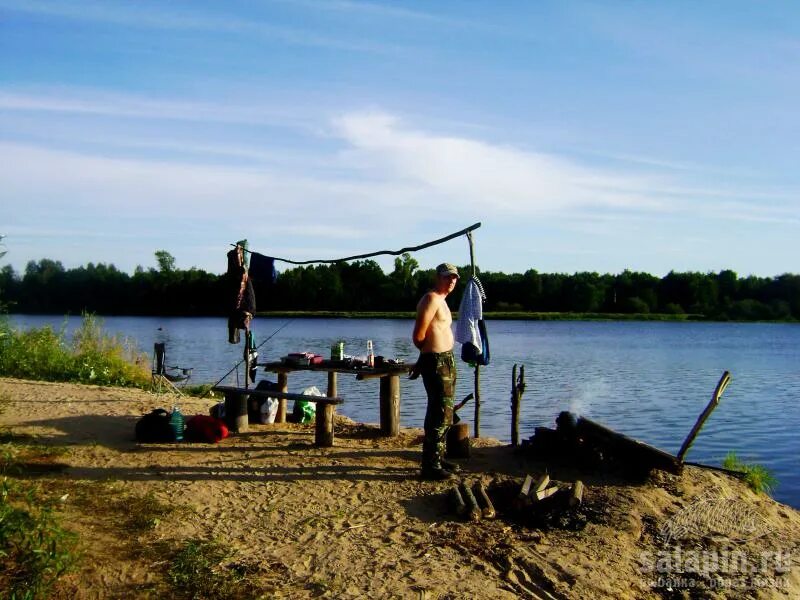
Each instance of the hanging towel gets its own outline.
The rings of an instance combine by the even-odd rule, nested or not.
[[[466,284],[459,309],[459,316],[456,326],[455,339],[462,344],[462,359],[470,363],[488,364],[488,339],[484,342],[485,334],[485,324],[483,323],[482,304],[485,299],[485,295],[482,284],[477,277],[473,276]]]

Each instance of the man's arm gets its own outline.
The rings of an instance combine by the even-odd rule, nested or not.
[[[427,293],[420,302],[417,308],[417,315],[412,336],[413,343],[418,349],[422,349],[428,334],[429,329],[437,310],[437,306],[434,300],[433,294]]]

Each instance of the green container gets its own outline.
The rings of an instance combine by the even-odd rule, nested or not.
[[[343,360],[344,356],[344,340],[340,340],[331,345],[331,360],[335,361],[339,361]]]

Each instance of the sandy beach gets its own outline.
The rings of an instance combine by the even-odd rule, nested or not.
[[[740,550],[754,557],[780,552],[778,561],[757,574],[772,576],[772,584],[746,588],[745,597],[800,597],[800,513],[750,490],[741,482],[723,473],[688,467],[680,477],[657,472],[646,482],[636,484],[535,461],[492,439],[473,440],[472,458],[462,460],[462,478],[484,482],[497,506],[499,516],[472,524],[455,515],[447,503],[448,482],[425,482],[417,479],[422,430],[406,429],[396,438],[379,438],[377,427],[347,420],[347,404],[340,407],[334,448],[315,448],[313,425],[251,425],[248,432],[214,443],[136,444],[133,427],[140,416],[156,407],[171,408],[176,397],[129,389],[0,379],[0,427],[30,444],[59,449],[45,458],[27,460],[21,477],[40,483],[44,492],[66,497],[59,512],[65,524],[78,533],[82,552],[79,566],[56,585],[55,597],[98,598],[169,597],[164,561],[148,549],[173,548],[190,539],[214,540],[230,552],[229,562],[247,566],[248,597],[303,598],[591,598],[744,597],[732,582],[712,592],[683,592],[668,585],[652,586],[661,572],[653,560],[664,556],[663,524],[698,505],[698,498],[727,498],[756,517],[760,530],[744,539],[719,531],[702,531],[682,545],[719,553]],[[588,490],[578,517],[538,527],[522,521],[509,505],[509,494],[526,475],[546,472],[557,482],[585,481]],[[121,526],[119,506],[138,498],[152,498],[175,509],[153,527],[131,531]],[[184,414],[207,414],[214,400],[179,399]]]

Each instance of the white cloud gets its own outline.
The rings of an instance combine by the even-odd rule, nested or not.
[[[625,175],[584,167],[560,157],[495,145],[470,139],[439,135],[403,127],[397,119],[385,113],[351,113],[336,119],[334,126],[341,136],[354,150],[347,155],[350,162],[364,169],[378,170],[399,181],[418,186],[420,190],[447,200],[464,209],[478,209],[498,211],[509,214],[535,214],[584,207],[658,208],[661,202],[647,192],[654,184],[641,176]]]

